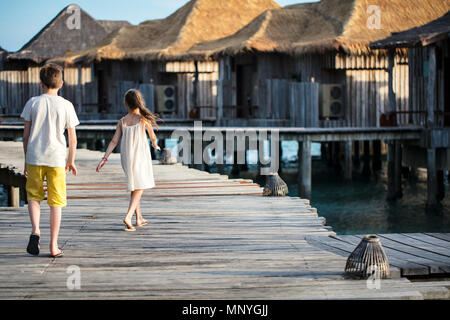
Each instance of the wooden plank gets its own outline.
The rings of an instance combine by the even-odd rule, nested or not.
[[[405,239],[405,236],[397,234],[388,234],[386,235],[379,235],[383,242],[387,242],[389,246],[390,246],[396,250],[404,252],[420,258],[426,259],[430,261],[429,263],[431,268],[432,273],[445,273],[450,272],[450,261],[449,257],[441,253],[439,254],[431,251],[432,247],[427,245],[422,242],[415,240],[411,239]],[[386,241],[387,238],[390,241]]]
[[[418,240],[429,247],[431,248],[427,248],[434,252],[440,253],[444,252],[446,256],[448,256],[450,252],[450,242],[448,241],[442,240],[424,233],[406,233],[401,235]]]
[[[425,233],[425,234],[436,238],[441,239],[445,241],[449,241],[450,243],[450,234],[446,233]]]

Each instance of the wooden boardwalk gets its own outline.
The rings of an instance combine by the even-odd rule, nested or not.
[[[121,222],[128,205],[128,196],[118,154],[112,155],[101,174],[95,172],[96,165],[101,156],[100,152],[77,150],[78,177],[68,176],[69,207],[64,208],[60,242],[66,254],[63,258],[53,259],[48,256],[49,229],[48,224],[49,210],[45,203],[42,207],[41,230],[41,254],[36,258],[25,253],[30,226],[26,207],[16,208],[0,208],[0,298],[7,299],[261,299],[410,299],[449,298],[449,281],[412,282],[405,278],[399,278],[401,271],[393,272],[393,279],[382,280],[380,289],[370,289],[365,280],[347,279],[343,273],[347,256],[323,247],[310,239],[332,239],[328,236],[336,236],[306,199],[290,197],[276,198],[262,196],[262,188],[251,181],[202,172],[179,165],[165,166],[155,163],[154,168],[157,188],[146,191],[142,203],[142,211],[150,224],[133,232],[124,232]],[[20,143],[0,142],[0,163],[12,163],[21,168],[23,161]],[[80,289],[68,289],[67,284],[70,266],[78,266],[81,276]]]

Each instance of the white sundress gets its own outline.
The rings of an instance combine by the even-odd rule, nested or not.
[[[132,126],[125,126],[121,118],[122,131],[122,135],[120,148],[121,156],[121,164],[127,178],[127,190],[130,191],[146,189],[155,187],[150,149],[145,130],[145,127],[142,120],[137,124]]]

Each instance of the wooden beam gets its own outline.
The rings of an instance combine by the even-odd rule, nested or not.
[[[376,172],[382,169],[381,152],[381,141],[379,140],[373,140],[372,143],[373,153],[372,164],[372,168],[373,172]]]
[[[388,55],[388,103],[389,101],[388,107],[388,111],[391,112],[395,112],[396,108],[396,96],[394,90],[394,77],[395,57],[395,53],[394,49],[390,49]]]
[[[437,205],[437,180],[436,157],[436,148],[428,148],[427,151],[427,205],[432,206]]]
[[[436,50],[434,46],[429,47],[429,72],[427,86],[427,127],[434,127],[435,123],[435,118],[434,114],[436,102]]]
[[[370,141],[367,140],[363,142],[364,149],[363,158],[363,168],[362,172],[364,176],[370,176],[371,172],[370,167]]]
[[[343,142],[345,143],[344,162],[344,179],[347,180],[351,180],[352,178],[352,163],[353,165],[352,156],[352,141],[350,140]]]
[[[390,140],[387,144],[388,148],[387,161],[388,159],[387,176],[388,180],[387,187],[387,201],[391,201],[396,199],[395,184],[395,150],[395,142]]]
[[[403,194],[402,191],[402,185],[401,176],[402,178],[401,171],[401,160],[402,152],[401,145],[399,141],[395,141],[395,169],[394,174],[395,194],[396,198],[401,198]]]
[[[77,112],[79,115],[82,111],[82,66],[80,65],[78,65],[78,79],[76,92],[77,98]]]

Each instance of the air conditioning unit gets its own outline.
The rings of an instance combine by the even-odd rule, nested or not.
[[[344,89],[344,85],[340,84],[322,84],[320,88],[320,118],[344,118],[344,95],[345,91]]]
[[[158,85],[157,87],[156,85],[157,97],[157,105],[156,112],[163,113],[172,113],[176,111],[176,87],[172,85]]]

